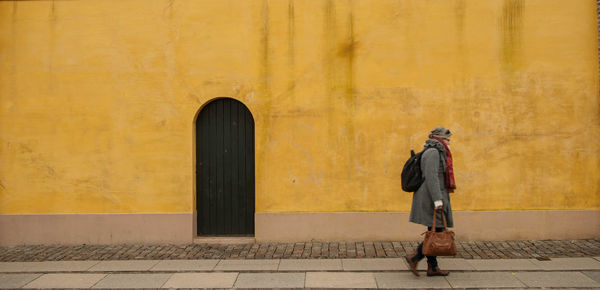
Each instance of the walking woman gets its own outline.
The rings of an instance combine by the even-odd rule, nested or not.
[[[434,209],[437,210],[436,225],[436,232],[442,232],[443,226],[440,213],[444,214],[448,227],[453,227],[453,221],[449,193],[454,191],[456,187],[453,172],[452,157],[449,146],[451,134],[450,130],[443,127],[437,127],[430,132],[429,138],[425,144],[425,151],[421,158],[421,167],[424,179],[424,182],[417,191],[413,194],[413,198],[409,221],[415,223],[427,226],[430,231],[433,223],[433,215]],[[447,276],[449,272],[440,269],[435,256],[427,256],[427,276]],[[418,262],[424,258],[422,251],[423,243],[420,243],[414,255],[405,257],[408,263],[411,271],[414,275],[419,276],[417,269]]]

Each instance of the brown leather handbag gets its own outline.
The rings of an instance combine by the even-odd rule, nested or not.
[[[439,232],[435,231],[436,218],[436,214],[437,210],[434,210],[433,217],[433,223],[432,230],[424,233],[425,235],[422,251],[424,255],[429,256],[455,256],[457,252],[454,239],[454,232],[448,229],[444,214],[442,212],[442,220],[444,227],[443,231]]]

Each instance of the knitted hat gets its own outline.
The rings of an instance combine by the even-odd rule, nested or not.
[[[443,139],[449,139],[452,134],[449,130],[443,127],[439,126],[438,126],[430,132],[429,138],[434,138],[432,137]]]

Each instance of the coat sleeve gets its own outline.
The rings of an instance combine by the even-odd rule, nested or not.
[[[440,156],[439,152],[435,149],[431,149],[424,152],[423,154],[421,167],[425,178],[424,182],[428,193],[429,192],[432,201],[442,200],[442,194],[440,185],[440,181],[438,175],[439,168]]]

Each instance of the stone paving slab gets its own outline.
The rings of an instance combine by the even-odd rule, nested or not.
[[[584,274],[593,280],[599,283],[600,283],[600,271],[583,271],[582,273]]]
[[[148,245],[140,244],[105,245],[40,245],[0,247],[0,262],[83,260],[156,260],[199,259],[244,259],[315,258],[323,259],[354,258],[398,258],[413,254],[420,241],[359,242],[337,241],[330,242],[264,243],[193,243],[185,245],[153,244]],[[546,257],[600,257],[600,239],[595,240],[493,241],[470,242],[464,241],[456,241],[458,253],[457,258],[474,259],[520,259]],[[278,249],[273,251],[268,249]]]
[[[151,268],[150,271],[204,271],[212,271],[219,261],[220,260],[163,260],[158,263]]]
[[[174,273],[171,277],[163,286],[162,288],[231,288],[236,280],[238,273]]]
[[[452,258],[438,257],[437,259],[440,268],[446,270],[464,270],[471,271],[476,269],[466,260],[461,258]],[[427,259],[425,258],[418,264],[417,269],[420,270],[427,270]]]
[[[87,271],[93,272],[110,271],[114,272],[131,271],[147,271],[157,265],[161,261],[155,260],[143,260],[139,261],[133,260],[125,260],[123,261],[102,261],[92,267]]]
[[[423,275],[419,277],[414,276],[412,273],[375,273],[374,276],[376,280],[377,284],[379,288],[451,288],[451,287],[447,280],[443,277],[427,277]]]
[[[36,279],[24,286],[24,288],[90,288],[99,281],[107,275],[105,274],[45,274],[40,277]]]
[[[0,288],[19,288],[36,279],[42,275],[43,274],[0,274]]]
[[[355,273],[351,272],[347,273],[333,272],[307,272],[306,274],[305,287],[310,288],[378,288],[373,273]]]
[[[526,285],[530,287],[600,287],[600,284],[587,276],[579,272],[519,272],[514,275]]]
[[[344,271],[364,271],[387,270],[409,270],[403,258],[388,258],[386,259],[377,258],[373,259],[342,259],[342,267]]]
[[[89,269],[93,266],[99,263],[99,261],[45,261],[43,262],[0,262],[0,272],[68,272],[85,271]]]
[[[502,272],[463,272],[465,273],[454,272],[445,278],[453,288],[484,288],[499,287],[503,288],[508,287],[515,287],[513,288],[525,287],[525,285],[518,280],[512,273]]]
[[[600,261],[600,257],[594,257],[594,259],[598,260],[599,261]]]
[[[539,266],[543,270],[600,270],[600,262],[592,258],[582,257],[584,258],[553,258],[549,261],[543,261],[533,260],[533,264],[534,263]]]
[[[340,259],[282,259],[279,265],[279,271],[312,271],[335,270],[342,270],[342,263]]]
[[[234,287],[239,288],[304,288],[305,282],[305,273],[240,273],[235,283]]]
[[[530,270],[541,270],[541,267],[533,262],[533,260],[529,259],[505,259],[501,260],[495,259],[479,259],[475,260],[466,260],[466,262],[472,266],[475,270],[482,271],[507,271]]]
[[[217,271],[277,271],[279,266],[280,260],[221,260],[216,266],[214,270]]]
[[[166,282],[173,274],[109,274],[104,278],[94,285],[93,288],[159,288],[163,286]]]

